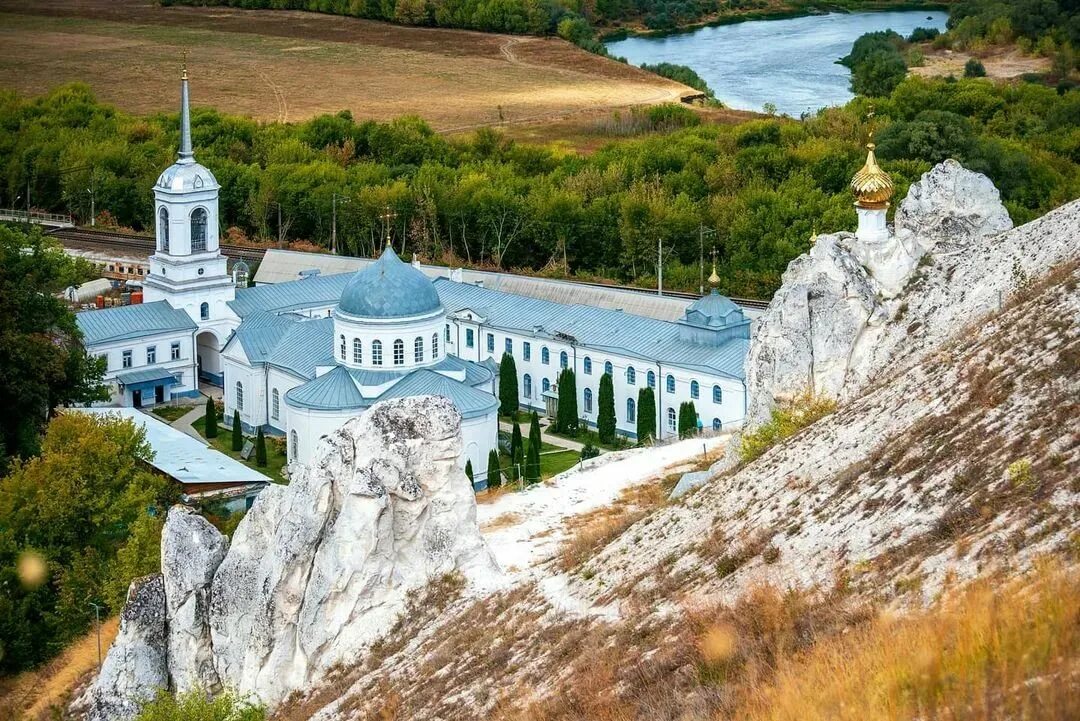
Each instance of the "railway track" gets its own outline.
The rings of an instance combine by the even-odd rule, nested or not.
[[[118,232],[84,228],[63,228],[54,230],[48,233],[64,242],[75,243],[105,248],[133,250],[150,255],[155,249],[153,237]],[[259,263],[263,258],[266,249],[224,244],[219,245],[223,254],[230,258]],[[580,281],[572,281],[578,284],[600,288],[621,290],[650,295],[656,295],[654,290],[632,286]],[[768,301],[731,297],[732,301],[743,307],[755,310],[764,310],[768,305]],[[676,291],[665,291],[664,296],[690,300],[698,299],[699,294]]]
[[[64,242],[75,243],[105,248],[132,250],[144,253],[148,256],[154,252],[155,246],[153,237],[117,232],[83,228],[53,230],[48,234]],[[226,244],[220,244],[221,252],[228,257],[234,259],[241,259],[247,262],[260,262],[266,250],[259,248],[255,248]]]

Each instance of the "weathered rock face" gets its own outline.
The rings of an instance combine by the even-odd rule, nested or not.
[[[168,623],[167,631],[169,668],[171,686],[178,694],[198,689],[217,693],[221,685],[215,669],[209,631],[209,595],[211,582],[228,549],[228,540],[204,518],[185,506],[175,506],[169,512],[162,532],[161,559]]]
[[[936,166],[910,187],[908,194],[897,210],[894,219],[895,233],[900,239],[913,238],[925,252],[960,247],[975,239],[998,235],[1013,228],[1013,223],[1001,201],[999,192],[987,176],[965,169],[956,161],[950,159]]]
[[[213,579],[210,624],[215,663],[221,682],[273,705],[293,690],[310,684],[334,664],[355,659],[365,646],[383,634],[405,608],[407,594],[433,578],[458,569],[466,574],[495,572],[497,568],[479,534],[471,485],[456,463],[460,448],[460,416],[448,400],[432,396],[392,400],[377,405],[324,440],[311,461],[288,485],[267,488],[237,529],[230,549]]]
[[[959,326],[992,310],[1027,278],[1042,274],[1078,251],[1075,203],[1015,230],[991,180],[951,160],[933,168],[911,187],[895,216],[895,235],[872,248],[848,233],[820,236],[811,252],[791,262],[767,311],[761,316],[746,362],[748,401],[747,425],[753,426],[767,418],[775,402],[807,390],[844,399],[854,397],[898,358],[912,359],[942,340]]]
[[[91,721],[126,721],[137,716],[140,703],[153,698],[159,690],[168,687],[166,640],[165,598],[163,579],[159,573],[132,581],[121,617],[119,632],[102,664],[98,677],[88,694],[86,717]]]

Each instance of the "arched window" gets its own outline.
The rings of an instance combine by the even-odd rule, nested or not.
[[[560,353],[560,368],[565,369],[568,367],[568,353],[564,351]]]
[[[549,379],[545,378],[544,378],[542,382],[542,391],[547,393],[550,389],[550,383]]]
[[[393,365],[404,365],[404,342],[400,339],[396,339],[393,343]]]
[[[583,361],[583,370],[585,375],[592,375],[592,362],[590,357],[586,356]]]
[[[167,209],[162,207],[159,212],[159,222],[158,226],[161,245],[161,250],[165,253],[169,253],[169,215]]]
[[[362,342],[360,338],[354,338],[352,343],[353,347],[353,362],[357,364],[362,363],[363,352],[362,349]]]
[[[692,380],[690,386],[690,393],[692,399],[698,399],[700,395],[700,389],[699,384],[696,380]]]
[[[718,404],[722,403],[722,391],[720,385],[714,385],[712,390],[712,394],[713,402]]]
[[[207,213],[205,209],[201,208],[196,208],[191,215],[191,252],[197,252],[206,251],[207,247]]]
[[[647,374],[647,384],[649,388],[655,389],[656,385],[656,374],[650,370]]]
[[[669,407],[667,410],[668,430],[673,432],[677,430],[677,424],[676,413],[674,409]]]
[[[713,418],[712,423],[712,427],[714,431],[719,431],[721,428],[721,422],[719,418]]]
[[[550,363],[550,353],[548,348],[545,345],[541,350],[541,360],[542,364],[547,365]]]
[[[613,364],[609,361],[605,362],[604,369],[605,374],[613,376]]]
[[[632,398],[628,398],[626,405],[626,420],[628,423],[632,423],[636,422],[636,401]]]
[[[346,360],[346,341],[345,337],[342,333],[339,337],[339,353],[341,360]]]
[[[628,366],[626,370],[626,381],[628,385],[636,385],[636,371],[632,366]]]
[[[206,301],[200,304],[200,318],[203,320],[208,320],[210,315],[209,310],[209,305]]]
[[[290,460],[294,461],[294,462],[298,460],[298,454],[299,448],[298,435],[295,429],[290,432]]]
[[[593,394],[591,389],[587,388],[584,391],[584,411],[587,413],[593,413]]]
[[[238,410],[243,411],[244,409],[244,391],[243,387],[242,382],[238,381],[236,383],[236,406]]]
[[[278,389],[272,389],[272,395],[271,414],[273,419],[279,419],[280,405],[280,398]]]
[[[673,375],[668,375],[666,379],[666,384],[667,392],[674,393],[676,388],[675,384],[675,380]]]
[[[418,336],[414,341],[414,363],[422,363],[424,359],[424,343],[423,338]]]
[[[439,338],[437,333],[432,335],[432,358],[437,360],[439,352]]]
[[[378,366],[382,366],[382,343],[378,340],[372,341],[372,364]]]
[[[524,394],[525,398],[532,399],[532,380],[531,375],[525,374],[523,378],[523,386]]]

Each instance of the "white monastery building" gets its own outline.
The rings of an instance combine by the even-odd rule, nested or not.
[[[165,402],[176,396],[197,396],[200,381],[223,387],[226,425],[238,410],[244,428],[287,437],[289,463],[306,462],[318,440],[383,398],[433,394],[448,397],[461,412],[464,447],[462,462],[485,468],[488,451],[498,446],[498,362],[506,352],[515,358],[521,407],[545,411],[557,396],[556,379],[564,367],[576,371],[579,413],[591,426],[597,423],[599,381],[605,372],[613,378],[618,432],[635,437],[639,389],[651,386],[656,398],[658,436],[675,436],[679,404],[693,400],[703,427],[717,429],[739,424],[745,415],[746,393],[743,370],[751,326],[741,307],[715,290],[690,304],[676,321],[504,292],[461,281],[461,273],[431,279],[414,264],[403,262],[388,244],[380,258],[357,271],[328,275],[309,273],[298,279],[247,288],[246,267],[230,276],[219,248],[218,184],[210,170],[196,162],[192,148],[187,73],[181,81],[181,140],[177,161],[162,173],[155,185],[156,248],[144,281],[146,303],[80,313],[77,317],[89,352],[107,358],[107,380],[113,387],[112,405],[139,406]]]

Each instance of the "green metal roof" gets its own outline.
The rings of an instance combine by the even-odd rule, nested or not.
[[[198,326],[185,311],[175,309],[165,301],[156,302],[80,312],[76,316],[77,323],[83,334],[86,345],[90,346],[172,332],[193,331]]]

